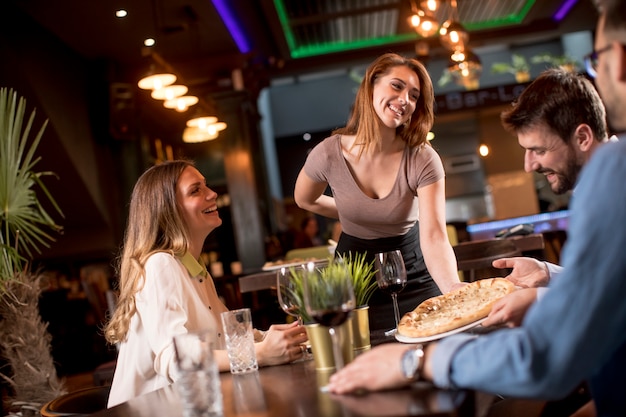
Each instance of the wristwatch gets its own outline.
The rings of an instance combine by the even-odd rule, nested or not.
[[[424,365],[424,350],[422,344],[417,344],[408,349],[402,356],[401,361],[401,369],[403,374],[406,379],[411,381],[419,379]]]

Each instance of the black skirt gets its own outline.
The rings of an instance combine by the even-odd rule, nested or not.
[[[402,254],[407,271],[407,285],[398,295],[398,301],[400,316],[412,310],[424,300],[442,294],[427,270],[419,242],[419,226],[417,222],[415,226],[404,235],[377,239],[361,239],[342,232],[335,252],[336,256],[346,256],[349,252],[365,254],[367,260],[371,262],[376,253],[399,249]],[[370,330],[387,330],[396,327],[391,296],[377,289],[369,302],[369,310]]]

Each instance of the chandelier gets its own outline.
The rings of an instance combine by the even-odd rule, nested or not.
[[[479,57],[471,51],[468,45],[469,41],[469,34],[460,21],[458,14],[457,0],[411,0],[411,9],[413,14],[409,18],[409,23],[422,38],[429,38],[438,34],[440,42],[445,49],[449,51],[450,55],[449,63],[446,70],[455,82],[467,89],[478,89],[480,75],[482,71],[482,66]],[[443,14],[443,3],[449,3],[448,12],[445,21],[440,25],[437,16]]]

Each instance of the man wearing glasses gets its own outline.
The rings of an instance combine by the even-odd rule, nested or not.
[[[466,388],[523,398],[558,399],[566,395],[582,380],[588,380],[598,416],[626,416],[626,258],[623,254],[626,240],[626,140],[601,146],[584,168],[572,201],[568,243],[563,252],[564,273],[552,285],[553,289],[531,307],[520,328],[499,330],[483,336],[459,335],[449,337],[423,347],[398,344],[388,344],[377,347],[362,355],[331,378],[329,389],[336,393],[349,393],[361,388],[375,390],[401,386],[420,378],[432,381],[442,388]],[[597,63],[589,67],[597,73],[595,82],[606,107],[610,127],[619,132],[626,132],[626,5],[623,0],[605,0],[599,2],[599,16],[594,50],[587,61]]]

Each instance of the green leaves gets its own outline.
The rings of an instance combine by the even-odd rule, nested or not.
[[[512,54],[511,62],[499,62],[492,64],[491,72],[496,74],[507,73],[515,74],[519,72],[527,72],[531,69],[526,59],[523,55],[516,54]]]
[[[351,277],[355,300],[355,304],[357,308],[367,305],[377,287],[375,276],[374,261],[367,262],[364,254],[350,252],[348,256],[344,257],[340,257],[331,261],[327,266],[318,268],[324,281],[331,281],[334,279],[341,279],[347,269]],[[304,282],[304,269],[301,267],[291,267],[289,269],[294,285],[290,291],[290,296],[299,307],[299,313],[304,323],[309,323],[313,322],[306,310],[304,302],[304,292],[303,288]]]
[[[354,292],[356,301],[356,306],[361,307],[368,304],[370,299],[377,287],[377,283],[375,278],[374,261],[367,262],[364,254],[349,252],[348,258],[343,257],[343,261],[348,267],[352,276]]]
[[[39,252],[41,246],[49,246],[49,242],[54,240],[50,232],[58,232],[62,230],[45,210],[36,194],[36,190],[42,193],[60,215],[61,211],[42,181],[42,177],[55,174],[48,172],[34,172],[35,166],[40,160],[35,153],[47,125],[46,120],[29,144],[29,138],[35,117],[35,111],[32,112],[25,126],[23,127],[26,102],[21,96],[18,103],[16,92],[2,88],[0,92],[0,213],[0,292],[5,289],[2,283],[12,278],[19,272],[24,270],[34,251]]]

